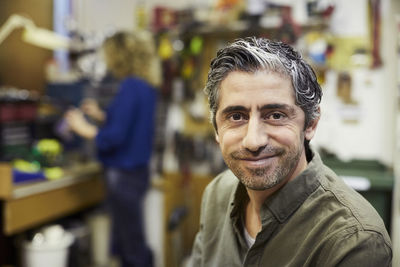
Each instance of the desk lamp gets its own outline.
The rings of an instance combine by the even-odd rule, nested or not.
[[[20,28],[24,28],[22,36],[22,40],[26,42],[34,45],[40,47],[52,50],[66,50],[69,48],[70,40],[67,38],[52,31],[42,28],[36,27],[33,21],[23,16],[19,15],[13,14],[7,20],[0,28],[0,45],[14,29]]]

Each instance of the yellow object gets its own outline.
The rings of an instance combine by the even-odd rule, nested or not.
[[[164,60],[171,58],[173,54],[173,48],[171,43],[169,39],[165,36],[164,36],[162,37],[161,37],[159,46],[158,51],[158,53],[161,59]]]
[[[331,42],[334,47],[334,53],[328,61],[329,67],[335,69],[335,70],[348,71],[358,67],[370,67],[372,60],[371,53],[367,52],[371,50],[371,43],[367,37],[360,36],[360,37],[353,36],[351,37],[337,37],[332,39]],[[356,61],[354,56],[357,56],[357,51],[366,51],[365,53],[358,55],[362,57],[362,61]]]
[[[192,59],[191,58],[187,58],[184,62],[182,68],[182,77],[187,80],[191,78],[194,72],[194,63]]]
[[[58,155],[63,151],[62,146],[59,141],[58,141],[54,139],[41,139],[37,144],[36,146],[38,150],[41,154],[54,156]]]
[[[40,165],[37,163],[33,162],[29,162],[25,160],[21,159],[15,159],[12,163],[13,167],[18,170],[23,172],[34,173],[39,172],[40,170]]]
[[[44,173],[46,178],[50,180],[54,180],[59,179],[63,177],[64,173],[63,169],[59,167],[50,167],[48,168],[44,168]]]
[[[136,25],[138,28],[139,29],[144,30],[147,28],[148,24],[148,15],[146,11],[146,9],[144,5],[138,5],[136,8]]]

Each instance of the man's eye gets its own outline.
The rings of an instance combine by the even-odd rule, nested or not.
[[[285,116],[283,113],[277,112],[275,112],[270,114],[266,117],[269,119],[276,120],[280,120],[286,117]]]
[[[243,115],[239,113],[233,113],[235,114],[231,114],[229,117],[232,119],[230,120],[237,121],[241,120],[243,119]]]

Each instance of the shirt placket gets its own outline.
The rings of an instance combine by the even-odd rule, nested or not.
[[[264,252],[266,244],[268,244],[268,242],[273,236],[279,225],[279,223],[273,215],[268,209],[262,216],[262,227],[261,231],[257,234],[254,245],[247,251],[244,261],[243,266],[246,267],[253,267],[260,266],[259,264]]]

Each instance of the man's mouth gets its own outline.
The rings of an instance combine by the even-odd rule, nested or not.
[[[263,151],[258,151],[257,153],[253,153],[249,151],[241,150],[236,151],[233,153],[231,155],[233,159],[239,161],[245,166],[252,169],[255,168],[263,168],[274,163],[277,160],[283,155],[285,151],[281,148],[267,147],[262,150]]]
[[[269,156],[251,157],[245,157],[238,159],[241,160],[246,166],[250,167],[255,168],[263,167],[263,166],[271,164],[276,158],[276,155],[271,155]]]

